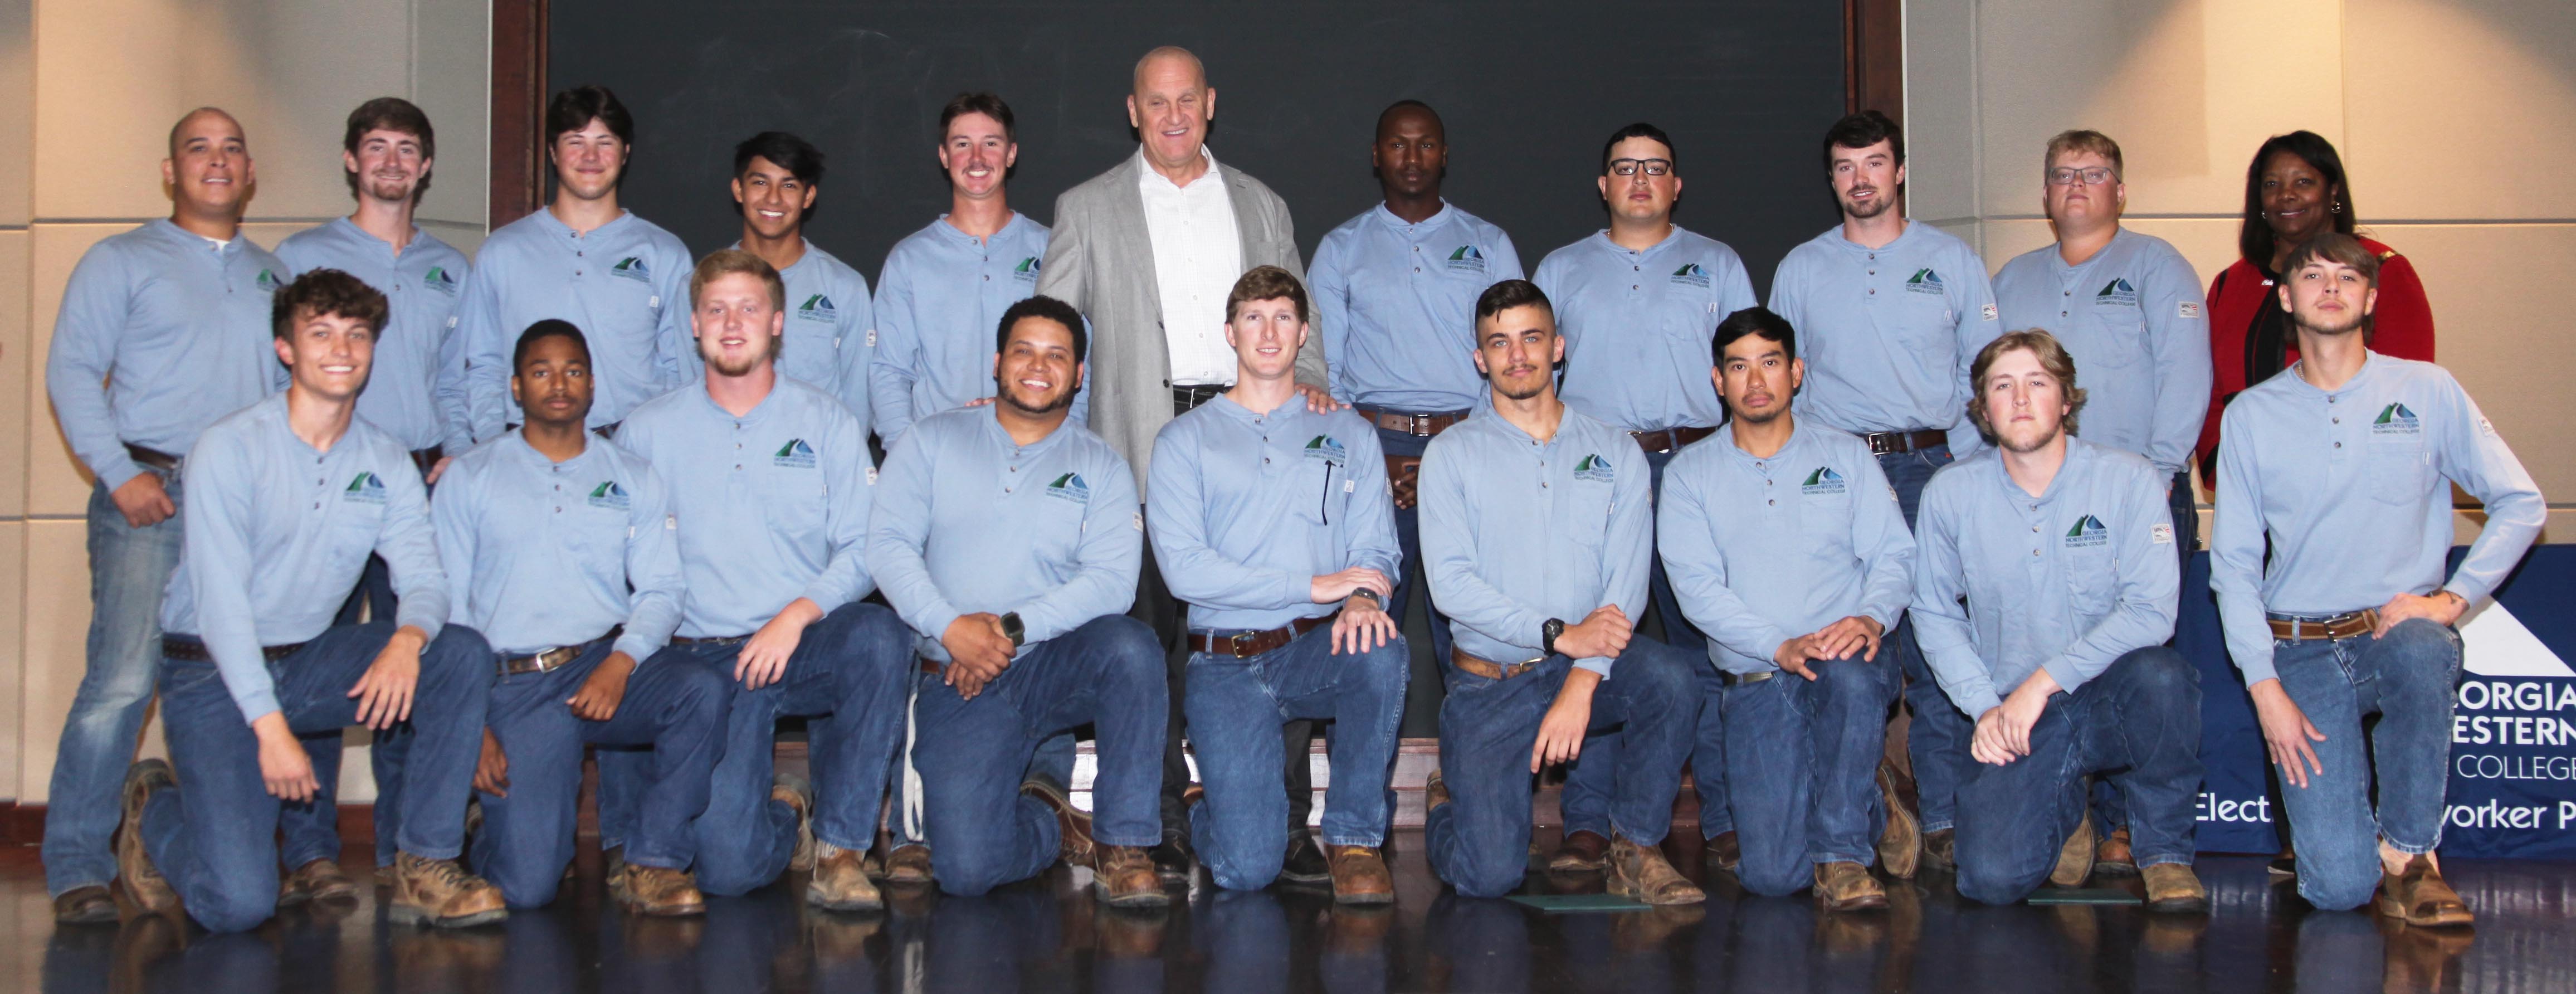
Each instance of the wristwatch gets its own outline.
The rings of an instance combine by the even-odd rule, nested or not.
[[[1556,642],[1566,629],[1566,623],[1560,619],[1550,618],[1542,624],[1542,648],[1544,655],[1556,655]]]
[[[1369,600],[1374,604],[1378,604],[1382,606],[1382,602],[1375,591],[1365,588],[1360,588],[1347,595],[1346,599],[1353,598],[1364,598]]]
[[[1022,647],[1025,643],[1025,628],[1022,620],[1016,612],[1002,614],[999,620],[1002,631],[1013,644],[1015,648]]]

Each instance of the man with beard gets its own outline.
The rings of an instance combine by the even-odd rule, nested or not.
[[[2540,532],[2547,506],[2529,474],[2450,373],[2430,363],[2394,358],[2369,350],[2381,260],[2350,235],[2327,233],[2296,249],[2287,259],[2279,300],[2295,325],[2299,362],[2235,398],[2223,415],[2211,575],[2229,650],[2248,685],[2290,817],[2300,894],[2321,909],[2350,909],[2377,895],[2377,912],[2418,926],[2466,926],[2473,915],[2441,876],[2439,860],[2461,651],[2457,620],[2505,579]],[[2454,532],[2453,483],[2484,503],[2486,521],[2459,567],[2443,575]],[[2380,715],[2365,744],[2364,718]]]
[[[1061,301],[1039,294],[1011,306],[996,329],[996,403],[938,413],[914,423],[887,455],[868,541],[869,558],[891,602],[919,637],[912,763],[921,773],[927,831],[944,892],[969,896],[1036,875],[1058,860],[1092,867],[1100,901],[1115,906],[1162,906],[1169,902],[1147,849],[1163,838],[1156,815],[1168,706],[1162,653],[1150,628],[1126,615],[1141,564],[1144,524],[1129,466],[1103,439],[1067,419],[1073,396],[1082,385],[1086,336],[1081,315]],[[1085,723],[1098,732],[1098,769],[1090,814],[1072,807],[1065,785],[1044,774],[1023,775],[1042,740]]]
[[[1808,375],[1796,408],[1814,421],[1861,437],[1876,454],[1911,527],[1925,483],[1958,452],[1973,451],[1978,436],[1963,416],[1971,390],[1966,373],[1969,359],[2001,329],[1984,265],[1964,242],[1927,224],[1914,224],[1904,216],[1902,198],[1906,169],[1902,132],[1884,114],[1872,109],[1844,117],[1828,130],[1821,155],[1843,222],[1789,252],[1776,271],[1769,308],[1804,332]],[[1887,811],[1886,869],[1898,878],[1913,876],[1917,851],[1941,867],[1951,863],[1957,785],[1967,765],[1971,726],[1948,705],[1919,653],[1911,624],[1901,622],[1888,642],[1902,671],[1911,716],[1907,741],[1920,812]]]
[[[848,407],[865,430],[872,413],[869,372],[876,339],[869,285],[861,274],[806,239],[802,231],[819,195],[824,169],[824,153],[799,136],[779,131],[763,131],[735,146],[732,192],[744,222],[736,247],[759,256],[782,275],[790,308],[778,358],[779,372],[821,388]]]
[[[2190,867],[2201,773],[2199,677],[2191,662],[2166,645],[2178,605],[2179,571],[2161,471],[2140,456],[2073,437],[2085,396],[2065,349],[2044,330],[2005,333],[1982,348],[1969,369],[1977,388],[1971,418],[1995,446],[1938,473],[1923,492],[1912,606],[1924,653],[1949,701],[1974,720],[1970,766],[1958,788],[1957,885],[1961,895],[1989,904],[2018,903],[2044,880],[2064,888],[2081,885],[2092,873],[2096,837],[2080,785],[2087,774],[2108,774],[2128,801],[2136,856],[2152,911],[2199,911],[2207,894]]]
[[[699,262],[687,286],[705,381],[639,405],[619,434],[619,445],[644,457],[671,489],[681,565],[689,595],[672,646],[654,662],[714,668],[734,685],[722,754],[697,831],[697,884],[702,891],[730,897],[766,885],[790,866],[811,870],[805,901],[829,911],[880,908],[882,898],[863,870],[864,854],[873,843],[885,771],[902,729],[907,635],[891,611],[860,601],[873,587],[861,547],[873,488],[866,437],[854,414],[819,387],[777,374],[776,359],[787,316],[784,285],[775,268],[747,251],[726,248]],[[775,722],[780,715],[806,716],[815,786],[790,775],[773,776]],[[641,798],[645,756],[627,753],[601,771],[626,777],[621,794]]]

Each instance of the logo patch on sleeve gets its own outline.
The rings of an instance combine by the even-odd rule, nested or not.
[[[1981,306],[1981,319],[1985,321],[1999,321],[1999,311],[1997,305],[1989,303]]]
[[[2178,317],[2185,320],[2198,320],[2201,316],[2201,302],[2185,300],[2178,303]]]
[[[2173,527],[2168,524],[2159,524],[2151,527],[2151,543],[2156,544],[2171,544],[2174,540]]]
[[[1145,525],[1141,511],[1132,513],[1132,527],[1140,533],[1144,531]]]

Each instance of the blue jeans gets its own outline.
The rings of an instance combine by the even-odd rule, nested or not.
[[[2402,853],[2434,852],[2443,832],[2455,693],[2463,655],[2456,631],[2419,618],[2392,627],[2385,637],[2274,642],[2274,662],[2281,686],[2327,740],[2310,743],[2324,772],[2311,774],[2307,788],[2281,783],[2297,856],[2298,890],[2313,906],[2334,910],[2353,909],[2368,901],[2383,872],[2376,848],[2381,839]],[[2366,745],[2361,720],[2375,712],[2381,716]],[[2372,804],[2374,768],[2377,774],[2375,811]]]
[[[1874,863],[1876,829],[1883,814],[1873,778],[1884,749],[1886,711],[1896,696],[1898,673],[1890,661],[1855,658],[1812,663],[1818,679],[1812,682],[1784,671],[1762,681],[1725,688],[1710,710],[1724,709],[1730,779],[1742,856],[1737,876],[1748,890],[1777,897],[1804,889],[1812,883],[1812,866],[1833,862]],[[1705,682],[1718,683],[1713,667]]]
[[[339,771],[342,765],[343,741],[338,734],[304,738],[304,745],[320,789],[311,803],[285,805],[280,820],[284,865],[293,868],[316,859],[338,859],[341,843],[336,817]],[[378,866],[389,866],[393,862],[400,806],[398,781],[388,772],[399,767],[411,733],[400,726],[392,731],[375,733],[369,754],[377,792],[373,808]],[[335,619],[337,625],[359,624],[364,617],[379,620],[394,619],[398,608],[387,563],[380,556],[370,555],[357,585]]]
[[[1330,742],[1331,776],[1322,826],[1327,845],[1379,846],[1389,820],[1387,790],[1410,670],[1409,646],[1401,637],[1363,653],[1333,653],[1331,625],[1323,625],[1297,637],[1287,645],[1246,659],[1195,652],[1188,662],[1185,706],[1206,797],[1191,810],[1194,845],[1218,886],[1253,891],[1270,884],[1280,872],[1289,835],[1279,725],[1295,719],[1330,719],[1337,723]]]
[[[1883,642],[1882,652],[1893,652],[1904,679],[1904,695],[1911,713],[1908,735],[1908,751],[1917,788],[1922,831],[1929,832],[1955,828],[1957,817],[1956,793],[1973,762],[1968,749],[1974,733],[1974,719],[1963,715],[1940,688],[1918,647],[1909,614]],[[1878,456],[1879,463],[1896,493],[1909,530],[1915,526],[1921,491],[1935,472],[1953,461],[1947,445]]]
[[[635,667],[616,711],[607,722],[578,719],[566,703],[613,650],[611,639],[592,642],[570,662],[546,673],[501,674],[492,689],[487,725],[509,759],[507,795],[479,794],[485,820],[471,847],[475,871],[499,888],[512,907],[536,907],[550,902],[574,853],[584,743],[651,747],[650,781],[642,791],[638,830],[624,857],[638,865],[686,870],[695,859],[698,846],[693,824],[707,807],[712,775],[722,751],[730,701],[728,682],[717,671],[666,651]]]
[[[177,892],[190,916],[212,932],[250,930],[273,915],[278,889],[278,799],[268,794],[260,775],[257,741],[211,661],[164,659],[160,682],[167,736],[180,787],[158,793],[143,812],[141,829],[149,855]],[[462,852],[464,814],[485,721],[493,670],[491,652],[478,632],[449,624],[423,652],[410,719],[418,738],[398,774],[404,785],[399,849],[421,858],[450,860]],[[359,702],[347,696],[397,628],[388,621],[329,628],[293,654],[268,665],[284,717],[297,734],[312,734],[354,725]]]
[[[927,845],[927,831],[916,816],[908,810],[915,792],[907,782],[906,773],[911,770],[909,746],[898,749],[889,770],[886,822],[894,846]],[[1077,753],[1077,739],[1075,733],[1067,731],[1053,735],[1040,744],[1029,764],[1026,776],[1043,776],[1057,784],[1068,784],[1072,782]]]
[[[1555,654],[1520,676],[1497,680],[1452,669],[1441,711],[1441,767],[1452,802],[1428,813],[1425,837],[1434,873],[1465,895],[1493,898],[1517,890],[1526,874],[1531,817],[1531,754],[1540,724],[1572,670],[1571,659]],[[1627,748],[1615,771],[1610,818],[1614,836],[1651,846],[1667,835],[1681,772],[1701,705],[1688,655],[1638,636],[1612,666],[1612,678],[1600,682],[1591,702],[1589,729],[1623,728]]]
[[[1393,512],[1402,559],[1402,568],[1385,608],[1401,627],[1407,619],[1415,592],[1424,590],[1418,507],[1396,507]],[[1383,453],[1389,456],[1420,458],[1426,450],[1429,439],[1380,427],[1377,432]],[[1435,659],[1445,662],[1449,658],[1452,642],[1446,616],[1439,612],[1426,591],[1421,599],[1427,612],[1432,651]]]
[[[2052,872],[2064,843],[2086,815],[2083,776],[2108,771],[2128,801],[2137,866],[2188,862],[2192,857],[2198,791],[2202,781],[2200,699],[2197,669],[2178,652],[2160,645],[2131,650],[2072,693],[2054,693],[2029,734],[2030,753],[2002,766],[1973,761],[1958,792],[1957,885],[1960,894],[1987,904],[2011,904],[2029,895]]]
[[[180,514],[140,530],[127,524],[103,485],[94,485],[87,513],[93,611],[86,639],[87,665],[59,739],[58,752],[50,782],[42,855],[49,893],[56,896],[81,886],[106,885],[117,873],[110,841],[120,819],[119,790],[126,767],[132,762],[151,699],[160,638],[158,616],[164,593],[180,555],[183,534]],[[164,476],[164,486],[174,505],[184,508],[184,486],[177,477]]]
[[[1009,666],[970,702],[935,674],[919,673],[914,708],[918,734],[912,759],[923,780],[927,835],[936,857],[938,884],[950,895],[973,896],[1040,873],[1057,860],[1062,837],[1052,808],[1019,790],[1040,742],[1088,722],[1096,728],[1098,772],[1093,785],[1093,837],[1103,845],[1151,847],[1163,840],[1158,809],[1168,709],[1164,652],[1150,627],[1124,614],[1098,617],[1065,634],[1022,648]]]

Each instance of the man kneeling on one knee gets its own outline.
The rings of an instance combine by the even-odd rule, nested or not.
[[[1227,337],[1238,359],[1233,389],[1167,424],[1155,440],[1146,504],[1150,533],[1167,585],[1188,607],[1190,657],[1185,705],[1206,797],[1191,809],[1195,845],[1219,886],[1257,890],[1278,877],[1288,845],[1279,724],[1294,719],[1333,719],[1332,773],[1323,826],[1335,897],[1346,903],[1392,902],[1392,883],[1379,852],[1389,818],[1386,791],[1409,672],[1407,644],[1382,604],[1402,570],[1386,473],[1374,428],[1350,410],[1314,413],[1295,389],[1295,359],[1310,332],[1307,295],[1294,275],[1263,265],[1240,277],[1227,300]]]
[[[1917,528],[1918,555],[1912,614],[1926,658],[1948,698],[1975,722],[1971,765],[1959,790],[1958,890],[1975,901],[2017,903],[2045,881],[2071,888],[2089,878],[2096,846],[2082,776],[2108,773],[2129,801],[2136,857],[2153,910],[2201,910],[2206,894],[2190,867],[2199,785],[2200,695],[2195,668],[2163,643],[2171,637],[2178,605],[2179,572],[2163,474],[2141,457],[2072,437],[2084,399],[2070,355],[2047,331],[2006,332],[1981,350],[1971,365],[1971,418],[1993,447],[1941,470],[1924,489]]]

